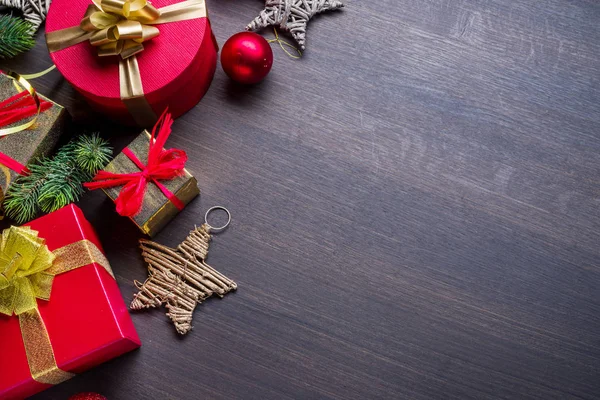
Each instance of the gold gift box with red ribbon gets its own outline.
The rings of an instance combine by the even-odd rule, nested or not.
[[[187,160],[187,154],[181,149],[165,149],[163,146],[170,134],[173,121],[170,114],[165,111],[151,133],[144,131],[138,136],[101,171],[97,175],[92,182],[84,184],[90,189],[102,189],[116,203],[117,211],[120,215],[129,217],[141,231],[153,237],[191,201],[200,194],[197,181],[184,167]]]
[[[25,129],[15,133],[3,134],[3,131],[20,126],[26,125],[35,118],[35,104],[30,94],[14,79],[0,72],[0,120],[6,120],[7,124],[0,123],[0,169],[2,173],[0,177],[0,203],[10,184],[20,175],[27,164],[39,157],[50,155],[66,127],[68,120],[68,114],[64,107],[43,96],[37,94],[43,104],[39,114],[33,124]],[[32,109],[32,113],[21,113],[25,118],[10,118],[11,113],[27,109]]]

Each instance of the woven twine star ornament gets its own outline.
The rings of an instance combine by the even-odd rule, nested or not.
[[[45,21],[51,1],[52,0],[0,0],[0,6],[17,9],[21,11],[24,19],[32,24],[32,33],[36,32],[41,24]]]
[[[325,11],[341,9],[344,6],[342,2],[337,0],[266,0],[265,4],[265,8],[246,28],[247,30],[254,31],[270,26],[279,26],[279,28],[290,33],[296,41],[302,50],[305,50],[307,24],[312,17],[317,14]]]
[[[130,307],[134,310],[157,307],[165,304],[168,311],[167,315],[172,319],[178,333],[186,335],[192,328],[192,319],[195,306],[214,294],[220,297],[237,288],[237,284],[211,267],[205,262],[211,237],[210,232],[211,228],[208,224],[204,224],[190,232],[189,236],[175,249],[144,239],[140,240],[140,245],[144,259],[148,263],[149,277],[143,284],[135,280],[135,284],[139,291],[134,297]]]

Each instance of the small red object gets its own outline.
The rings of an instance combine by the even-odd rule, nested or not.
[[[273,53],[268,41],[258,34],[251,32],[240,32],[229,38],[223,47],[221,54],[221,65],[228,76],[233,80],[239,83],[246,84],[254,84],[260,82],[267,76],[271,69],[273,62]]]
[[[105,269],[94,262],[83,267],[55,276],[49,301],[38,300],[39,312],[45,324],[57,365],[62,370],[78,374],[140,346],[140,341],[116,281]],[[10,317],[0,314],[0,353],[2,357],[0,364],[0,399],[19,399],[28,397],[52,386],[33,379],[29,366],[18,317],[14,315]],[[46,244],[51,251],[82,240],[88,240],[102,251],[101,245],[91,225],[85,218],[81,210],[76,205],[69,205],[25,225],[37,231],[46,240]]]
[[[0,164],[21,175],[29,175],[31,172],[27,167],[11,157],[1,152],[0,153]]]
[[[83,393],[79,393],[70,397],[68,400],[108,400],[106,397],[94,392],[85,392]]]
[[[124,149],[123,153],[132,160],[141,171],[133,173],[121,174],[102,170],[94,177],[93,182],[84,183],[85,188],[92,190],[117,186],[123,186],[115,202],[117,211],[121,216],[134,217],[141,209],[148,182],[153,182],[174,205],[181,211],[186,205],[165,187],[159,180],[167,180],[172,179],[183,174],[187,156],[184,150],[176,149],[165,150],[163,147],[170,134],[173,121],[170,114],[165,110],[152,131],[148,154],[148,160],[145,166],[128,147]]]

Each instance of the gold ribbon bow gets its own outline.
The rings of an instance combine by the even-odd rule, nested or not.
[[[89,40],[92,45],[98,48],[98,56],[105,56],[119,55],[124,59],[143,51],[144,47],[142,43],[159,35],[159,29],[150,25],[160,17],[160,12],[145,0],[100,0],[96,0],[88,8],[86,13],[80,24],[81,29],[92,34]]]
[[[159,35],[159,30],[154,25],[207,17],[205,0],[187,0],[157,9],[146,0],[92,0],[79,26],[48,32],[46,36],[49,52],[55,52],[88,40],[97,50],[99,56],[120,55],[119,69],[120,97],[139,126],[152,126],[158,118],[145,98],[136,55],[145,49],[142,43]]]
[[[10,316],[16,314],[19,318],[20,327],[30,371],[34,380],[42,383],[57,384],[73,377],[75,375],[58,368],[47,330],[38,308],[37,299],[49,300],[54,276],[94,263],[98,264],[104,268],[114,277],[108,261],[99,249],[90,241],[82,240],[57,249],[52,252],[47,247],[43,238],[38,237],[38,232],[28,227],[12,227],[3,231],[0,237],[0,313]]]
[[[26,227],[12,227],[2,232],[0,247],[0,313],[10,316],[14,314],[19,315],[37,308],[37,298],[49,301],[53,275],[46,272],[52,265],[55,257],[48,249],[45,244],[45,240],[38,237],[38,232]]]

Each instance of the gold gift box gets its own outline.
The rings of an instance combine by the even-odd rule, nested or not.
[[[154,183],[148,182],[141,209],[137,215],[130,218],[141,231],[153,237],[158,232],[180,212]],[[184,174],[173,179],[160,181],[165,187],[186,205],[200,194],[196,179],[184,168]],[[140,170],[133,161],[123,153],[119,153],[104,169],[109,172],[121,174],[139,172]],[[144,131],[127,146],[143,164],[147,165],[148,150],[151,137],[149,131]],[[118,186],[110,188],[103,189],[107,196],[114,201],[118,196],[122,186]]]
[[[8,135],[0,138],[0,152],[14,159],[25,166],[39,157],[52,155],[51,154],[67,124],[69,116],[64,107],[39,94],[40,98],[52,103],[51,107],[39,115],[35,124],[26,130]],[[20,92],[13,80],[4,74],[0,74],[0,101],[6,100]],[[0,177],[0,201],[2,200],[11,183],[18,177],[18,173],[0,164],[0,169],[2,173]],[[24,123],[19,121],[6,127],[11,127]],[[32,120],[28,117],[27,121]]]

